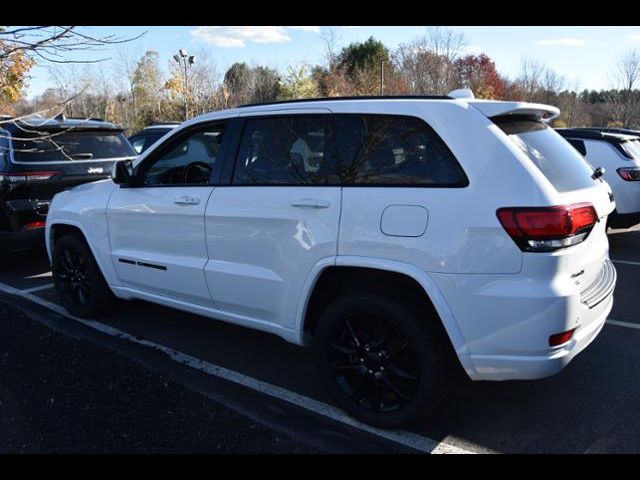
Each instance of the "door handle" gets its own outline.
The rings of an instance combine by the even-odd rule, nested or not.
[[[174,203],[178,205],[197,205],[200,203],[200,199],[198,198],[185,195],[186,196],[181,196],[174,199]]]
[[[321,199],[309,198],[303,198],[305,199],[300,199],[292,201],[291,204],[293,207],[302,208],[321,209],[325,209],[330,207],[330,202],[326,200]]]

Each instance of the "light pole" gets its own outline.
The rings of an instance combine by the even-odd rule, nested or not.
[[[195,62],[195,56],[189,56],[186,49],[180,49],[178,53],[173,56],[173,58],[179,66],[183,68],[184,75],[183,78],[184,86],[183,84],[184,104],[184,117],[185,121],[189,119],[188,102],[188,67],[192,66]]]

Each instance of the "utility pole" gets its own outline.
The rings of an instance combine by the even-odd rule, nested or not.
[[[380,96],[383,96],[384,94],[384,60],[381,60],[380,79]]]
[[[181,49],[178,53],[173,56],[173,58],[179,66],[183,68],[183,89],[184,111],[184,121],[188,120],[189,116],[188,103],[188,67],[192,66],[195,62],[195,56],[189,56],[186,49]]]

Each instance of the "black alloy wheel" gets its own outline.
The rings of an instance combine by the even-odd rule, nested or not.
[[[77,234],[66,234],[55,242],[52,254],[52,273],[55,287],[64,307],[73,315],[84,318],[100,316],[108,310],[109,306],[113,304],[114,297],[101,272],[86,242]]]
[[[382,428],[397,428],[416,421],[430,414],[446,397],[452,376],[452,360],[446,336],[437,324],[439,318],[430,318],[430,313],[399,297],[365,293],[341,295],[332,301],[319,316],[313,335],[314,351],[320,378],[336,405],[360,421]]]
[[[336,329],[330,343],[329,358],[336,382],[343,393],[359,406],[378,412],[389,412],[397,410],[411,400],[416,394],[421,374],[421,366],[416,353],[410,345],[406,335],[397,327],[381,316],[372,314],[346,316],[341,328]]]

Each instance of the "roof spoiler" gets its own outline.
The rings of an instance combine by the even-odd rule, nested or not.
[[[471,89],[464,88],[452,91],[447,95],[451,98],[462,100],[473,106],[489,118],[508,115],[523,115],[534,116],[547,123],[559,117],[561,113],[559,109],[553,106],[544,104],[515,101],[501,101],[476,99]]]
[[[468,102],[479,110],[489,118],[500,116],[513,115],[522,115],[533,116],[547,123],[559,118],[562,112],[556,107],[548,105],[542,104],[522,102],[505,102],[483,101],[477,100]]]

